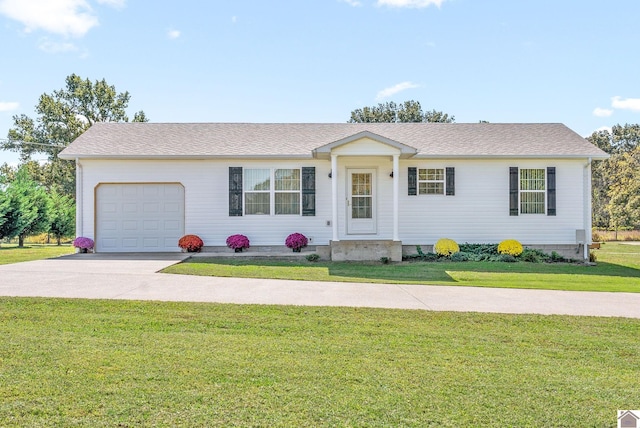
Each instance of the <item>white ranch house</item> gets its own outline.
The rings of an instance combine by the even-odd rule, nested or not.
[[[605,153],[562,124],[445,124],[439,123],[349,124],[155,123],[97,123],[62,151],[59,157],[77,162],[77,235],[95,239],[97,252],[155,252],[178,251],[177,240],[184,234],[199,234],[208,250],[221,250],[230,234],[248,235],[253,251],[268,247],[283,247],[286,236],[297,231],[309,237],[315,252],[334,259],[377,259],[384,256],[398,261],[404,253],[415,253],[418,244],[428,251],[440,237],[452,238],[460,243],[496,243],[506,239],[516,239],[527,246],[557,251],[574,258],[587,257],[591,234],[591,161],[608,157]]]

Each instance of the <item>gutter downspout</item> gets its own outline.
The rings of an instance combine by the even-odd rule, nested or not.
[[[591,170],[592,163],[592,159],[590,156],[587,163],[584,168],[584,183],[585,201],[584,208],[585,206],[584,218],[585,242],[583,252],[583,257],[587,262],[589,259],[589,246],[592,242],[592,168]]]
[[[83,233],[83,170],[78,158],[75,159],[76,167],[76,236],[84,236]]]

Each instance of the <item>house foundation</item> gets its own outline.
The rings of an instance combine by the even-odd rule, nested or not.
[[[331,261],[366,261],[379,260],[384,257],[388,258],[392,261],[402,261],[402,245],[401,241],[382,240],[351,240],[347,241],[331,241],[330,245]]]

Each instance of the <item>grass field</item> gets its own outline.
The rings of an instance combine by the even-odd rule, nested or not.
[[[50,244],[26,244],[23,248],[19,248],[16,244],[2,244],[0,247],[0,265],[5,264],[16,263],[26,261],[45,259],[67,254],[71,254],[76,250],[70,245],[63,245],[59,246]]]
[[[395,426],[437,427],[470,426],[600,427],[616,425],[616,409],[635,409],[640,401],[640,384],[636,382],[640,357],[640,320],[579,317],[448,313],[352,308],[320,308],[48,299],[0,298],[0,426],[64,426],[97,427],[179,426],[199,427],[228,426],[298,427],[307,426]]]
[[[162,271],[168,273],[230,277],[270,278],[302,280],[352,282],[482,286],[494,287],[592,291],[640,292],[640,246],[615,243],[605,243],[600,250],[595,250],[598,260],[597,266],[587,266],[576,264],[469,262],[456,263],[450,262],[404,262],[385,265],[378,262],[365,263],[359,262],[309,262],[305,260],[235,259],[193,258]]]

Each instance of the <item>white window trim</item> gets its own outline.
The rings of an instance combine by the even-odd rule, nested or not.
[[[243,200],[243,215],[248,216],[302,216],[302,167],[292,167],[286,168],[282,167],[272,168],[250,167],[243,167],[243,176],[246,176],[245,170],[270,170],[270,186],[269,190],[246,190],[243,183],[243,192],[242,196]],[[280,169],[299,170],[299,190],[275,190],[275,171]],[[276,214],[275,209],[275,197],[276,193],[292,193],[299,194],[298,207],[298,214]],[[257,214],[247,213],[246,194],[249,193],[269,193],[269,214]]]

